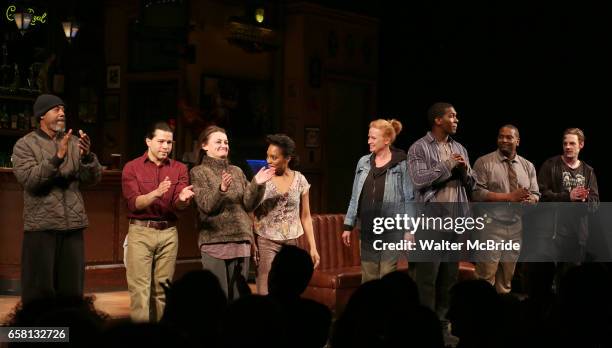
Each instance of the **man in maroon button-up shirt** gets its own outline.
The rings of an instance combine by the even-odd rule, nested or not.
[[[127,238],[126,271],[128,287],[131,302],[130,306],[132,319],[139,322],[160,321],[165,303],[165,295],[161,284],[172,279],[178,250],[178,235],[176,227],[176,211],[187,208],[194,194],[189,183],[188,171],[185,165],[169,158],[173,143],[173,134],[171,129],[166,123],[160,122],[151,127],[146,138],[148,149],[144,155],[127,163],[123,170],[122,177],[123,194],[128,206],[129,229]],[[152,298],[155,304],[154,308],[149,306]]]

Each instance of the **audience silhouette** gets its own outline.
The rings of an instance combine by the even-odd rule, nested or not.
[[[96,310],[93,297],[51,297],[18,305],[8,319],[7,327],[70,327],[70,341],[62,345],[73,347],[193,347],[220,348],[265,347],[331,348],[422,347],[445,348],[443,328],[435,313],[419,303],[419,294],[415,283],[406,272],[394,272],[361,285],[353,294],[343,312],[335,314],[337,318],[332,328],[332,314],[326,306],[302,297],[313,274],[313,264],[309,254],[296,246],[284,246],[273,261],[269,275],[269,292],[268,296],[248,295],[229,304],[217,278],[210,271],[202,270],[190,272],[174,282],[165,286],[167,302],[161,323],[133,323],[128,320],[110,320],[109,316]],[[551,287],[555,266],[551,263],[529,264],[524,273],[527,282],[523,294],[498,295],[493,286],[483,280],[468,280],[456,283],[451,290],[450,306],[447,317],[451,324],[451,333],[458,338],[457,348],[540,346],[573,347],[612,347],[612,276],[609,264],[591,263],[571,266],[561,277],[556,291]],[[18,347],[39,346],[35,343],[19,343]]]

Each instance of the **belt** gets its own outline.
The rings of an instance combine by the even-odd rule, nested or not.
[[[129,223],[135,225],[151,228],[159,230],[163,230],[172,227],[176,226],[176,221],[169,221],[151,220],[147,220],[129,219]]]

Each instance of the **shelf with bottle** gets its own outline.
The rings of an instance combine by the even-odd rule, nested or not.
[[[9,52],[10,43],[6,34],[4,40],[0,42],[2,61],[0,68],[0,100],[14,100],[33,101],[41,92],[44,88],[46,80],[48,66],[41,62],[36,62],[10,59]]]
[[[14,100],[9,102],[0,102],[0,135],[7,136],[23,136],[33,129],[38,128],[38,118],[34,117],[32,110],[32,103],[29,101]]]
[[[43,83],[37,75],[41,65],[40,63],[35,63],[31,65],[29,69],[30,73],[25,76],[21,76],[19,72],[19,66],[16,64],[13,65],[4,63],[0,67],[0,99],[27,100],[34,100],[41,92],[41,84]]]
[[[0,168],[11,168],[13,167],[11,158],[12,154],[7,152],[1,151],[0,152]]]

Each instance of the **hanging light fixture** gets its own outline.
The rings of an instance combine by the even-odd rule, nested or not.
[[[17,27],[22,35],[25,35],[25,33],[29,27],[32,20],[32,14],[26,11],[21,11],[23,12],[18,12],[14,13],[14,20],[16,24]]]
[[[69,20],[62,22],[62,24],[65,36],[70,43],[76,36],[80,28],[78,23],[74,20],[69,19]]]

